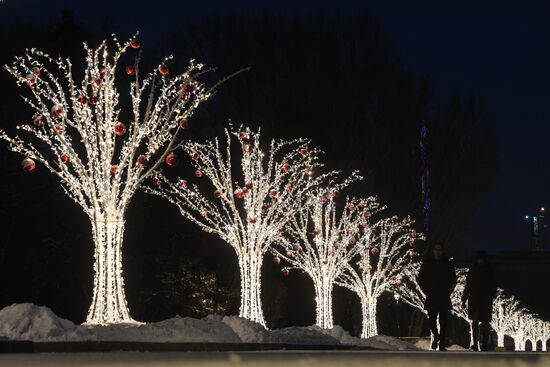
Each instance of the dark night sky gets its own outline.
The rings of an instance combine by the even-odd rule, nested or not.
[[[497,140],[500,170],[496,186],[484,201],[479,211],[472,214],[472,224],[461,239],[466,248],[519,249],[527,245],[523,216],[541,205],[550,205],[550,198],[547,189],[550,185],[550,159],[547,153],[547,141],[550,131],[550,112],[547,107],[550,102],[550,5],[547,1],[503,0],[499,1],[460,1],[453,6],[441,1],[337,1],[249,1],[151,2],[139,4],[135,1],[118,1],[115,6],[106,1],[81,2],[64,0],[49,0],[47,7],[41,0],[0,0],[0,21],[5,22],[18,18],[53,23],[58,20],[61,9],[65,7],[72,9],[76,20],[96,29],[129,33],[139,29],[146,40],[161,39],[184,23],[214,13],[261,11],[294,12],[341,11],[345,13],[364,7],[377,16],[384,29],[394,41],[397,54],[401,56],[403,63],[417,75],[426,75],[432,78],[436,87],[436,103],[441,103],[452,94],[463,93],[485,97]]]

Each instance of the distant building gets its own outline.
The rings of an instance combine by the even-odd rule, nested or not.
[[[528,240],[529,238],[528,247],[529,249],[535,251],[539,250],[543,250],[547,248],[547,242],[548,236],[547,234],[548,226],[545,219],[545,208],[541,207],[536,215],[526,215],[525,218],[527,224]]]

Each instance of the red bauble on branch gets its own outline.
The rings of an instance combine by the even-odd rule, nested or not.
[[[116,122],[115,126],[114,127],[114,131],[117,136],[121,136],[125,134],[127,130],[126,126],[124,123],[120,122]]]
[[[31,172],[36,168],[36,164],[35,163],[32,159],[28,158],[26,158],[22,160],[21,164],[22,168],[26,173],[30,173]]]
[[[127,75],[134,75],[136,72],[136,70],[134,66],[128,65],[130,66],[127,66],[125,70]]]
[[[166,64],[161,64],[159,67],[159,73],[164,76],[169,74],[169,69]]]
[[[177,156],[175,153],[171,153],[167,155],[165,160],[166,164],[170,167],[174,167],[178,165],[179,161],[178,157]]]
[[[42,117],[40,116],[36,116],[38,117],[35,117],[33,121],[34,125],[38,126],[39,127],[43,126],[44,123]]]
[[[148,160],[146,156],[144,155],[140,155],[137,160],[138,164],[142,165],[146,164]]]
[[[136,49],[140,48],[140,43],[137,39],[133,39],[135,40],[132,40],[130,44],[131,48]]]

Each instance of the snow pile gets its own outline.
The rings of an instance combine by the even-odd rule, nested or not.
[[[99,326],[90,327],[89,329],[94,335],[96,340],[111,341],[128,341],[151,342],[176,342],[187,343],[200,342],[223,343],[238,343],[242,341],[239,337],[232,329],[222,322],[211,318],[196,319],[187,317],[177,317],[166,320],[160,322],[137,325],[121,325]]]
[[[431,350],[431,341],[428,339],[420,339],[422,340],[418,340],[415,344],[416,347],[422,350]],[[457,344],[453,344],[453,345],[447,347],[447,350],[452,351],[467,351],[469,350]]]
[[[28,303],[8,305],[0,311],[0,335],[9,339],[16,340],[55,341],[63,341],[76,340],[86,336],[88,333],[68,320],[59,317],[52,312],[49,308]]]
[[[337,339],[325,333],[315,326],[310,326],[308,327],[289,327],[280,329],[276,329],[269,332],[269,342],[273,343],[290,344],[299,344],[330,345],[336,345],[340,344]]]
[[[383,350],[395,350],[404,351],[419,350],[419,348],[412,344],[404,341],[400,339],[394,337],[382,335],[378,335],[366,339],[362,341],[361,345]]]
[[[240,317],[234,316],[224,316],[221,320],[235,332],[241,340],[242,342],[249,343],[259,343],[270,342],[269,337],[269,331],[264,328],[261,324]],[[216,316],[208,316],[212,318]]]
[[[27,303],[11,305],[0,310],[0,338],[4,337],[12,340],[53,341],[132,341],[136,342],[183,343],[265,343],[315,345],[354,345],[386,350],[418,350],[421,345],[414,346],[396,338],[385,336],[377,336],[367,339],[353,337],[340,326],[327,330],[315,326],[301,327],[291,327],[273,330],[267,330],[260,324],[235,316],[218,316],[214,315],[199,319],[179,316],[159,322],[134,325],[86,326],[75,325],[70,321],[57,316],[48,308]]]

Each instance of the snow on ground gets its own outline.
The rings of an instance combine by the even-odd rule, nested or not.
[[[387,350],[419,350],[415,346],[396,338],[385,336],[377,336],[367,339],[353,337],[339,326],[326,330],[316,326],[300,327],[291,327],[273,330],[267,330],[259,324],[236,316],[223,316],[214,315],[199,319],[178,316],[159,322],[134,325],[119,325],[87,327],[75,324],[54,314],[49,308],[26,303],[9,305],[0,311],[0,336],[13,340],[52,341],[81,341],[85,340],[114,341],[169,342],[254,343],[306,344],[325,345],[337,345],[342,344],[364,346]]]
[[[430,350],[431,348],[431,341],[428,339],[422,339],[418,341],[415,344],[416,347],[422,350]],[[452,351],[467,351],[469,350],[457,344],[453,344],[453,345],[447,347],[447,350]]]

